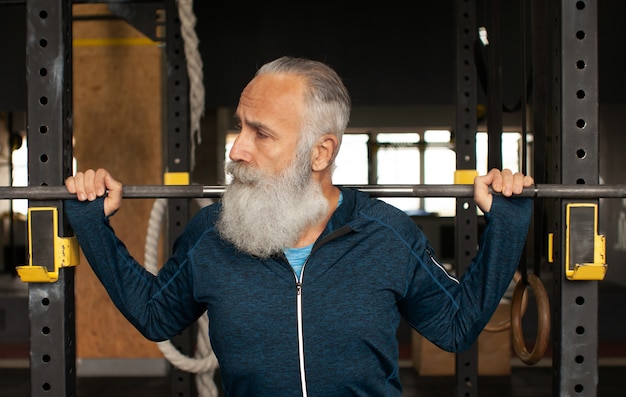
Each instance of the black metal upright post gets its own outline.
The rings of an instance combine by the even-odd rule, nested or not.
[[[553,155],[548,149],[553,129],[552,68],[553,59],[551,39],[553,32],[552,25],[553,21],[551,4],[543,0],[530,0],[530,28],[527,37],[530,41],[530,55],[531,73],[527,75],[531,82],[531,89],[529,95],[529,123],[533,137],[532,158],[532,175],[537,185],[552,182],[553,174],[549,165],[553,160]],[[547,256],[546,231],[548,227],[548,219],[552,218],[552,204],[546,200],[534,200],[533,240],[532,249],[535,274],[539,275],[540,265],[544,263]],[[526,116],[526,109],[522,109],[522,115]]]
[[[165,114],[165,123],[166,129],[164,150],[165,174],[171,174],[176,173],[190,175],[190,127],[189,78],[187,71],[183,37],[181,33],[181,23],[178,13],[177,5],[175,0],[167,0],[165,5],[166,13],[166,48],[167,54],[165,68],[166,83],[165,101],[166,105]],[[189,199],[168,199],[168,225],[167,239],[170,243],[167,253],[171,248],[171,244],[182,232],[189,219],[190,213]],[[170,374],[172,386],[172,397],[196,396],[196,389],[194,379],[194,374],[172,367]],[[183,355],[193,356],[196,340],[195,325],[170,340]]]
[[[29,186],[52,186],[63,185],[65,179],[72,172],[72,41],[72,2],[63,0],[26,0],[26,67],[28,103],[28,122],[27,131]],[[30,340],[31,396],[71,397],[76,395],[75,345],[74,267],[60,268],[56,282],[30,282],[29,288]],[[59,216],[58,230],[50,231],[60,236],[67,236],[71,234],[63,220],[62,200],[44,201],[31,201],[29,206],[57,208]],[[38,252],[51,253],[50,239],[32,239],[32,248]],[[31,230],[51,230],[51,225],[48,219],[33,216]],[[44,264],[51,272],[55,265],[54,259]]]
[[[599,183],[598,138],[598,74],[597,51],[597,2],[593,0],[554,1],[556,22],[554,57],[555,63],[554,79],[556,163],[553,170],[557,183],[572,184],[595,184]],[[554,342],[553,361],[553,395],[564,396],[596,396],[598,381],[597,349],[598,345],[597,319],[598,299],[598,281],[587,279],[573,279],[568,274],[572,264],[567,264],[566,257],[577,252],[568,251],[567,237],[569,219],[567,209],[572,200],[562,199],[556,201],[555,208],[556,217],[555,230],[559,231],[559,240],[554,245],[558,250],[554,263],[553,337]],[[593,248],[593,241],[577,241],[576,249]],[[585,200],[586,204],[597,205],[598,200]]]
[[[502,38],[500,22],[501,17],[500,8],[500,0],[486,0],[486,16],[488,40],[488,44],[485,48],[487,62],[487,124],[488,146],[488,169],[495,168],[502,169],[502,148],[503,118],[502,111],[503,107],[502,68]]]
[[[458,0],[456,4],[456,115],[455,132],[457,173],[465,170],[476,171],[476,147],[475,140],[477,128],[477,77],[474,56],[474,48],[477,38],[476,15],[476,2],[472,0]],[[456,269],[458,275],[462,274],[469,265],[476,252],[477,236],[477,219],[476,206],[470,198],[456,198]],[[478,358],[478,350],[476,342],[471,349],[456,355],[456,396],[465,397],[477,396]]]

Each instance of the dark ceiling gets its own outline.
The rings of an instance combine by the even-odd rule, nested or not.
[[[242,8],[235,2],[196,2],[197,30],[201,40],[200,49],[204,57],[205,80],[208,104],[235,104],[241,89],[252,75],[260,63],[285,54],[310,57],[326,61],[337,69],[351,92],[355,105],[408,105],[417,104],[438,105],[453,104],[455,85],[455,13],[453,0],[415,2],[411,7],[394,2],[381,6],[381,2],[360,2],[352,7],[313,7],[303,10],[294,2],[273,6],[263,1]],[[626,102],[626,94],[622,88],[626,84],[625,59],[626,42],[622,39],[623,17],[626,13],[626,2],[619,0],[602,0],[598,6],[599,97],[601,102]],[[506,107],[511,107],[520,101],[522,52],[521,0],[509,0],[499,3],[501,34],[503,102]],[[477,10],[477,25],[487,24],[489,10]],[[527,41],[532,39],[533,33],[527,29]],[[546,40],[544,36],[534,40]]]
[[[194,5],[201,53],[203,57],[207,108],[235,105],[240,91],[261,63],[282,55],[303,56],[326,61],[338,70],[351,92],[355,105],[452,105],[454,98],[455,44],[455,20],[452,0],[417,2],[410,7],[393,2],[382,7],[380,2],[363,2],[322,7],[310,2],[307,9],[297,2],[253,2],[242,6],[240,2],[197,1]],[[626,43],[623,39],[623,17],[626,13],[626,2],[619,0],[604,0],[598,3],[599,103],[626,103],[626,64],[625,57]],[[0,110],[21,110],[25,108],[26,88],[24,58],[25,38],[24,5],[0,3]],[[511,105],[520,100],[521,53],[520,0],[507,0],[500,11],[503,89],[504,105]],[[484,10],[478,13],[478,23],[486,15]]]

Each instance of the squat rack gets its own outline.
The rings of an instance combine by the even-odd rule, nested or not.
[[[553,19],[557,21],[549,36],[556,39],[547,44],[553,57],[548,59],[537,56],[535,67],[555,77],[549,84],[551,101],[533,97],[535,132],[550,130],[558,144],[553,147],[554,162],[548,171],[553,182],[579,187],[579,191],[598,184],[597,77],[597,6],[596,1],[532,0],[533,23],[546,30]],[[53,192],[72,173],[72,4],[92,1],[25,0],[27,24],[28,136],[29,148],[29,192],[51,189],[38,197],[31,197],[30,207],[55,208],[58,212],[58,236],[71,239],[72,233],[64,221],[62,199]],[[29,283],[31,396],[72,396],[76,394],[74,298],[74,268],[69,266],[60,268],[58,280],[52,283]],[[553,341],[554,394],[595,396],[597,387],[597,280],[571,281],[563,266],[554,266]],[[457,169],[475,170],[475,147],[463,135],[476,132],[476,86],[472,49],[476,33],[476,0],[455,1],[457,22],[457,58],[469,62],[458,62],[457,81],[457,117],[455,131],[461,144],[457,146]],[[182,66],[168,76],[167,107],[168,134],[188,129],[187,80]],[[457,237],[464,245],[457,250],[467,253],[456,262],[462,267],[476,247],[475,212],[469,200],[457,200]],[[564,232],[569,204],[579,204],[562,191],[555,195],[554,209],[555,249],[554,262],[563,264],[567,238]],[[477,396],[476,350],[472,349],[457,358],[457,392],[459,396]],[[167,165],[169,172],[189,172],[187,133],[168,136],[168,145],[172,146]],[[169,238],[177,236],[189,217],[188,197],[194,195],[187,191],[183,196],[172,196],[177,205],[170,205]],[[168,62],[185,64],[180,42],[170,33],[176,31],[175,18],[168,18],[167,39]],[[175,373],[177,381],[173,382],[175,395],[193,395],[193,384],[188,373]],[[51,218],[35,216],[32,220],[32,231],[49,230]],[[49,255],[45,232],[32,242],[38,252]],[[607,197],[608,191],[597,191],[582,202],[597,205],[597,197]],[[191,351],[190,332],[180,343],[184,353]],[[174,0],[165,2],[168,15],[175,15]],[[469,197],[467,190],[453,192],[454,198]],[[132,4],[147,1],[101,1],[102,2]],[[531,195],[539,197],[543,185],[538,185]],[[406,190],[387,193],[393,196],[408,194]],[[169,188],[162,186],[160,194],[166,194]],[[17,194],[31,194],[17,189]]]

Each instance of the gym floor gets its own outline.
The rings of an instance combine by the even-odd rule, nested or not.
[[[552,397],[552,387],[551,366],[513,367],[511,376],[479,377],[477,387],[479,397]],[[77,380],[77,397],[171,397],[170,380],[166,377],[80,377]],[[418,376],[412,368],[402,368],[401,375],[404,388],[403,397],[455,397],[455,378],[451,376],[437,377]],[[29,368],[0,368],[0,395],[8,397],[30,397]],[[624,397],[623,377],[626,372],[626,366],[599,366],[599,383],[597,397]]]

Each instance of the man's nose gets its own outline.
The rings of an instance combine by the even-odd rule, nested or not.
[[[240,161],[249,162],[251,157],[249,148],[250,144],[245,136],[247,134],[239,133],[236,138],[230,150],[229,154],[229,158],[233,161]]]

